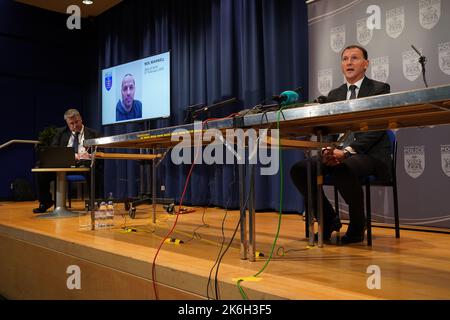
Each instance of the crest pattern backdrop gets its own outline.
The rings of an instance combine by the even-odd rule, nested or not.
[[[340,53],[343,48],[351,44],[363,45],[368,51],[370,63],[366,75],[374,79],[390,83],[392,92],[406,91],[425,87],[422,77],[422,68],[418,61],[419,55],[411,48],[412,44],[427,58],[426,73],[429,86],[450,84],[450,0],[319,0],[308,5],[309,27],[309,84],[309,96],[311,100],[320,95],[327,95],[330,90],[341,85],[344,81],[340,67]],[[401,223],[426,226],[450,227],[450,207],[447,200],[450,187],[450,126],[440,126],[432,128],[411,128],[397,130],[397,174],[399,193],[399,206]],[[372,195],[373,216],[380,221],[393,222],[392,192],[390,188],[374,188]],[[326,190],[328,197],[333,200],[332,190]],[[343,213],[347,211],[344,201],[341,200]]]

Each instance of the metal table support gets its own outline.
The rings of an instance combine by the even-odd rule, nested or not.
[[[254,184],[255,176],[255,164],[249,164],[250,177],[249,194],[248,206],[249,214],[249,247],[248,245],[249,251],[249,257],[250,261],[255,261],[256,255],[256,237],[255,239],[256,234],[255,229],[256,229],[255,222],[255,182]]]
[[[322,162],[322,153],[320,148],[319,150],[317,160],[316,176],[317,182],[317,208],[318,230],[318,245],[321,249],[323,246],[324,221],[323,212],[323,185]],[[321,131],[317,131],[317,138],[319,143],[323,141]],[[309,236],[314,240],[314,234]]]
[[[66,206],[66,195],[67,189],[66,172],[88,172],[90,168],[34,168],[31,172],[38,172],[42,173],[47,172],[56,172],[56,207],[51,213],[40,215],[36,218],[40,219],[60,217],[71,217],[78,216],[80,213],[68,210]]]
[[[152,174],[151,178],[152,184],[152,210],[152,220],[155,225],[156,221],[156,164],[154,159],[152,162]],[[152,149],[153,156],[154,155],[156,155],[156,149]]]
[[[241,243],[240,258],[243,260],[247,259],[248,247],[247,237],[246,222],[246,212],[247,208],[246,206],[245,199],[246,183],[245,164],[238,164],[239,188],[240,215],[240,223]]]
[[[312,165],[313,165],[311,157],[311,153],[308,149],[308,152],[306,153],[307,159],[307,173],[308,195],[308,205],[306,214],[307,220],[305,223],[307,224],[307,229],[306,227],[307,232],[306,236],[310,238],[309,239],[308,243],[310,246],[314,246],[315,241],[314,240],[314,223],[312,195]]]
[[[90,180],[91,178],[90,185],[90,195],[89,208],[91,215],[91,230],[95,230],[95,209],[96,209],[94,204],[95,200],[95,160],[96,152],[93,152],[91,158],[91,171]]]

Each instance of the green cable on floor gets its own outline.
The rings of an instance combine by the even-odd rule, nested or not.
[[[281,138],[279,133],[280,127],[280,117],[282,110],[287,107],[283,107],[278,110],[277,115],[277,119],[278,141],[279,154],[280,172],[280,199],[279,212],[278,225],[276,234],[268,260],[266,262],[259,272],[252,276],[256,277],[262,273],[265,269],[271,260],[274,252],[279,235],[280,227],[281,229],[282,207],[284,190],[283,186],[284,182],[283,173],[283,166],[282,155]],[[248,300],[248,297],[245,292],[243,288],[239,284],[245,280],[241,278],[237,281],[237,286],[240,292],[240,293],[244,300]]]

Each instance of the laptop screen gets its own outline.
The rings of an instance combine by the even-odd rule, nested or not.
[[[39,168],[68,168],[76,166],[75,156],[73,148],[69,147],[49,147],[44,149],[39,152]]]

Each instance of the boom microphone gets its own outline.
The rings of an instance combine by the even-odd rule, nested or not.
[[[412,49],[421,57],[422,57],[422,55],[417,48],[413,45],[411,45]]]

